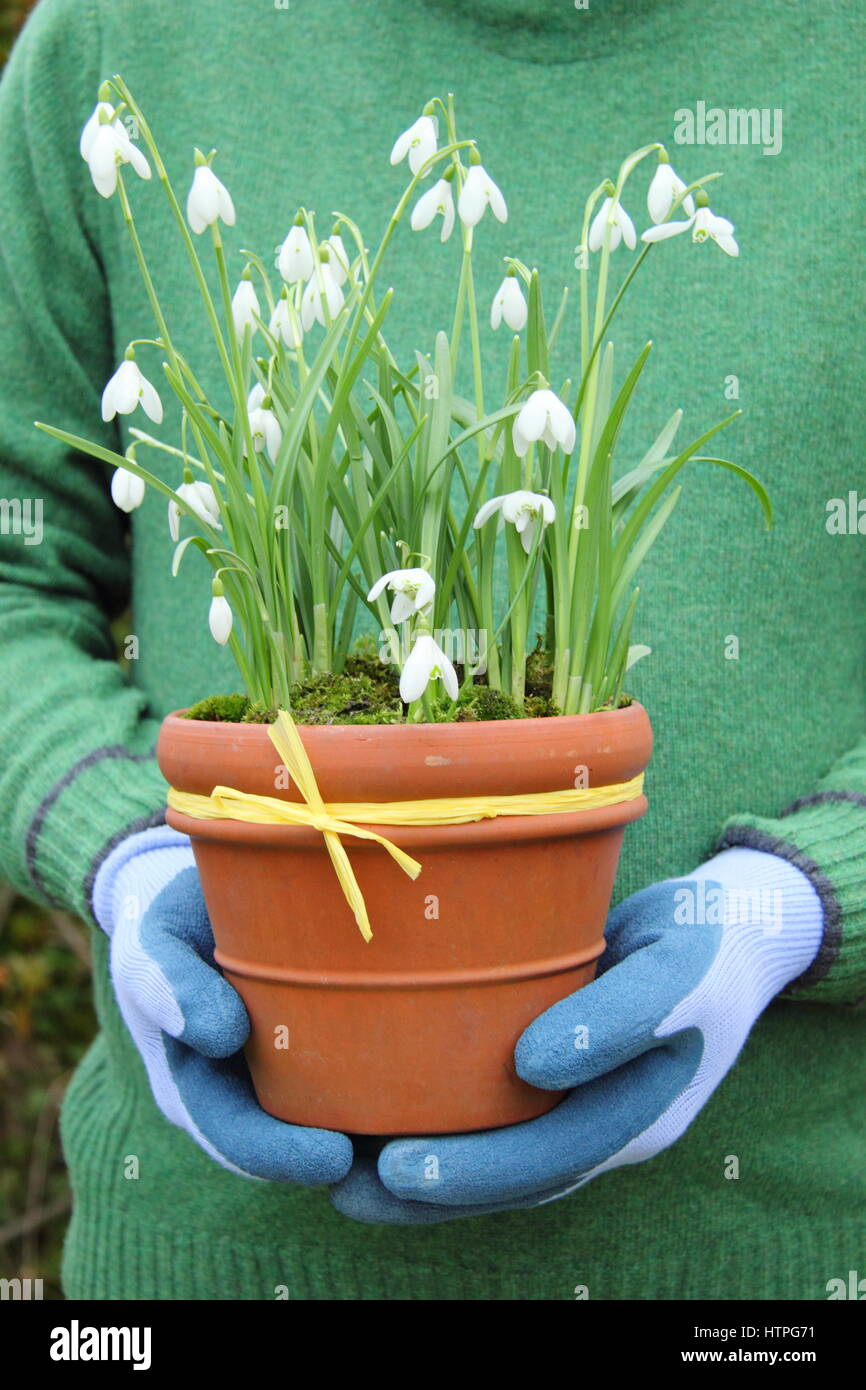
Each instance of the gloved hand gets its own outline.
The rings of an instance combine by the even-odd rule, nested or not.
[[[122,1016],[146,1068],[154,1100],[168,1121],[186,1131],[215,1162],[241,1176],[311,1185],[333,1183],[349,1171],[354,1150],[344,1134],[287,1124],[270,1116],[258,1105],[241,1050],[250,1029],[243,1001],[214,965],[212,933],[188,839],[165,825],[129,836],[110,853],[97,873],[93,897],[95,918],[111,940],[111,978]]]
[[[780,856],[738,847],[717,855],[688,879],[660,882],[623,901],[610,916],[597,979],[540,1015],[523,1033],[514,1051],[518,1074],[541,1089],[567,1089],[570,1093],[548,1115],[510,1127],[465,1135],[396,1140],[386,1144],[376,1159],[358,1159],[347,1177],[331,1191],[336,1209],[358,1221],[389,1224],[421,1224],[537,1205],[563,1197],[608,1170],[652,1158],[679,1139],[735,1061],[755,1020],[774,996],[808,967],[820,947],[823,925],[820,898],[806,875]]]

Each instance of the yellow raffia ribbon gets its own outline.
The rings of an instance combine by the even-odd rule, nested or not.
[[[167,801],[172,809],[197,819],[230,819],[258,824],[298,825],[320,830],[344,894],[365,941],[373,937],[365,902],[340,836],[347,836],[373,841],[386,850],[412,880],[418,878],[422,865],[387,838],[364,827],[375,824],[394,826],[436,826],[462,824],[500,817],[556,814],[603,807],[636,799],[643,793],[643,773],[625,782],[601,787],[537,793],[369,803],[323,803],[313,769],[295,725],[287,711],[281,711],[267,730],[288,772],[305,801],[295,802],[243,792],[219,785],[207,796],[169,789]]]

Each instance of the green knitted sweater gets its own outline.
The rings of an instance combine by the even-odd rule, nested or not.
[[[242,245],[271,254],[299,206],[350,211],[373,240],[404,184],[387,163],[392,141],[434,92],[456,91],[464,123],[510,203],[507,227],[485,219],[477,234],[480,293],[492,297],[509,252],[540,266],[551,292],[570,276],[584,195],[632,148],[660,138],[688,179],[722,167],[712,205],[737,224],[739,262],[683,237],[658,251],[615,336],[627,354],[652,333],[657,348],[625,451],[644,448],[678,404],[693,430],[722,416],[736,394],[745,412],[724,443],[770,487],[779,520],[766,535],[752,496],[734,478],[694,465],[679,507],[646,567],[635,638],[653,646],[631,686],[653,717],[657,749],[648,779],[650,813],[627,832],[616,896],[694,867],[719,843],[755,845],[789,857],[812,877],[825,904],[826,940],[813,968],[760,1018],[737,1064],[679,1144],[651,1162],[615,1172],[546,1208],[416,1229],[358,1226],[333,1212],[326,1192],[245,1181],[219,1168],[159,1114],[110,990],[104,937],[94,930],[94,979],[101,1031],[69,1088],[62,1129],[76,1199],[64,1266],[67,1294],[83,1298],[272,1299],[281,1285],[296,1299],[570,1299],[581,1284],[593,1299],[826,1298],[826,1281],[862,1267],[866,1011],[854,1007],[866,994],[866,539],[853,528],[827,528],[827,501],[866,491],[862,315],[851,294],[862,263],[863,23],[857,1],[767,0],[737,9],[690,0],[502,0],[276,0],[41,0],[0,85],[0,602],[0,873],[23,892],[87,914],[94,871],[112,843],[160,818],[165,788],[151,754],[163,713],[237,682],[225,654],[207,634],[207,587],[194,563],[171,580],[164,504],[150,495],[126,532],[100,466],[71,456],[32,427],[37,417],[116,446],[124,431],[100,424],[99,394],[129,340],[154,331],[117,207],[96,195],[76,145],[102,76],[120,70],[144,106],[179,186],[185,188],[194,146],[220,145],[219,172],[235,196],[240,225],[227,238],[235,274]],[[429,347],[454,287],[456,245],[403,230],[392,247],[393,329],[406,350]],[[200,374],[207,337],[158,186],[133,183],[135,214],[178,340]],[[677,145],[678,111],[709,107],[781,110],[781,149],[769,154],[757,143]],[[117,664],[108,622],[130,603],[140,653],[125,677]],[[15,525],[14,499],[42,499],[44,538],[32,545]],[[158,380],[159,360],[140,350],[142,368]],[[739,1156],[739,1179],[725,1178],[727,1156]]]

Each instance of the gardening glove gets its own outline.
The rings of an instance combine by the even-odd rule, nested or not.
[[[678,1141],[735,1061],[756,1019],[776,994],[808,968],[820,947],[823,925],[819,896],[804,872],[779,856],[746,848],[734,848],[717,855],[688,878],[659,882],[626,899],[610,914],[596,980],[541,1014],[523,1033],[514,1049],[517,1074],[536,1087],[570,1092],[555,1109],[539,1118],[501,1129],[463,1135],[402,1139],[386,1143],[376,1159],[359,1159],[348,1176],[331,1191],[337,1210],[364,1223],[421,1224],[538,1205],[563,1197],[608,1170],[648,1160]]]
[[[110,973],[120,1011],[145,1066],[155,1102],[166,1119],[183,1130],[219,1165],[242,1176],[310,1185],[333,1183],[349,1172],[353,1153],[351,1141],[343,1134],[287,1124],[267,1114],[258,1104],[241,1051],[250,1029],[243,1001],[215,966],[213,937],[188,838],[164,825],[129,836],[115,847],[100,867],[94,886],[94,916],[111,941]]]

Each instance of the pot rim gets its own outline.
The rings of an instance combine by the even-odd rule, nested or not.
[[[573,784],[572,766],[587,765],[593,786],[625,781],[646,769],[652,753],[653,737],[650,720],[643,707],[636,702],[622,709],[569,716],[460,723],[384,725],[306,725],[297,727],[326,802],[393,801],[462,796],[509,795],[556,790]],[[157,746],[157,761],[168,782],[180,790],[207,795],[220,783],[261,795],[275,795],[275,757],[269,725],[187,720],[176,711],[164,718]],[[282,800],[301,800],[300,792],[291,783],[276,790]]]
[[[646,709],[639,701],[634,700],[627,706],[572,715],[552,715],[488,721],[483,720],[369,724],[296,724],[299,731],[318,737],[332,737],[345,736],[347,732],[366,738],[379,734],[384,737],[406,737],[401,731],[421,732],[430,736],[447,734],[467,741],[484,730],[513,728],[529,733],[536,728],[569,725],[586,727],[587,722],[603,719],[607,722],[640,723],[649,719]],[[181,723],[184,728],[197,728],[225,731],[230,730],[244,738],[260,738],[270,726],[265,723],[248,723],[218,720],[185,719],[188,706],[171,711],[163,717],[162,724]]]

